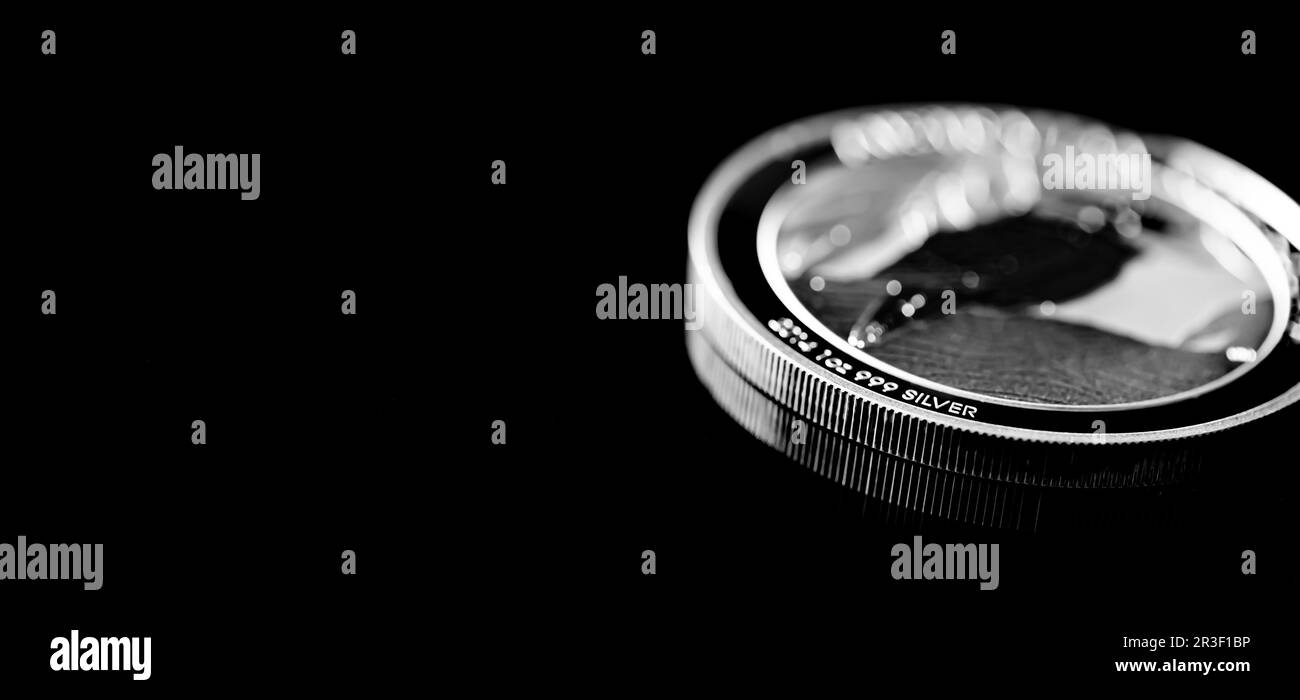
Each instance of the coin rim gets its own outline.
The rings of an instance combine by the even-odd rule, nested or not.
[[[810,141],[808,133],[829,133],[829,125],[844,119],[859,118],[868,112],[889,109],[924,109],[930,107],[973,107],[975,106],[936,104],[847,109],[798,120],[774,129],[750,141],[721,164],[707,180],[693,205],[688,224],[688,252],[692,278],[713,300],[726,318],[753,341],[775,349],[790,363],[814,379],[861,398],[924,421],[963,431],[1029,441],[1069,444],[1097,444],[1095,434],[1025,428],[985,422],[920,409],[904,401],[873,392],[818,365],[794,349],[773,340],[761,323],[740,301],[722,269],[717,247],[717,228],[723,207],[747,176],[769,160],[775,144]],[[1121,444],[1183,439],[1227,429],[1268,415],[1300,400],[1300,382],[1284,392],[1247,410],[1216,419],[1181,427],[1105,433],[1104,444]],[[1187,142],[1197,148],[1196,154],[1254,174],[1243,166],[1212,150]],[[1294,245],[1300,246],[1300,233],[1281,231]],[[1292,207],[1300,207],[1278,190],[1278,194]],[[704,331],[712,330],[706,321]],[[1005,107],[986,105],[1000,110]],[[827,410],[823,404],[816,409]]]

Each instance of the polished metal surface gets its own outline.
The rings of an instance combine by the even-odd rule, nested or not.
[[[1300,237],[1300,207],[1280,190],[1226,157],[1182,139],[1140,136],[1076,116],[1001,107],[922,105],[851,111],[802,120],[756,139],[721,166],[698,197],[690,225],[690,274],[704,328],[689,335],[696,370],[727,410],[759,437],[788,436],[787,426],[762,424],[752,412],[766,403],[837,438],[845,466],[858,448],[950,474],[1049,488],[1140,487],[1177,482],[1198,465],[1198,441],[1275,412],[1300,398],[1296,260]]]

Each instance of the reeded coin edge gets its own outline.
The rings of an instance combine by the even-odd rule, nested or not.
[[[794,421],[800,417],[744,380],[720,357],[702,335],[690,334],[687,341],[690,358],[697,375],[724,412],[760,441],[822,477],[868,498],[870,503],[897,510],[894,515],[911,519],[935,517],[966,524],[1030,531],[1067,523],[1071,528],[1098,517],[1098,504],[1131,503],[1135,498],[1142,501],[1136,507],[1146,517],[1167,502],[1160,496],[1200,469],[1199,455],[1186,452],[1148,463],[1148,468],[1129,470],[1120,467],[1117,460],[1109,460],[1103,469],[1067,476],[1052,470],[1038,474],[1042,482],[995,479],[988,470],[1003,468],[1008,464],[998,456],[949,445],[943,467],[923,464],[863,446],[810,423],[802,432],[801,441],[792,440]],[[1117,515],[1133,511],[1122,508],[1102,508],[1105,514]],[[1058,450],[1074,449],[1055,445]]]

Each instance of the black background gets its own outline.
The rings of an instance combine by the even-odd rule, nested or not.
[[[105,542],[105,589],[90,593],[69,582],[4,582],[0,671],[19,682],[168,694],[197,685],[243,689],[257,680],[307,689],[471,682],[486,690],[559,681],[614,692],[702,670],[725,682],[881,683],[922,690],[938,681],[978,689],[1095,680],[1118,685],[1260,683],[1283,677],[1289,652],[1290,522],[1294,412],[1270,421],[1216,460],[1228,476],[1203,487],[1190,513],[1156,526],[1040,537],[926,526],[927,540],[1002,542],[1000,589],[982,593],[971,583],[892,581],[888,548],[918,531],[883,519],[863,501],[762,446],[718,409],[688,365],[680,321],[597,321],[593,290],[604,282],[684,282],[687,213],[706,176],[729,154],[767,129],[815,113],[858,105],[930,101],[996,102],[1074,111],[1138,130],[1190,136],[1296,192],[1287,91],[1298,50],[1254,16],[1196,21],[1031,16],[1023,27],[990,15],[807,9],[800,17],[737,21],[669,16],[648,6],[612,12],[484,10],[477,16],[325,13],[294,19],[224,13],[101,18],[70,14],[5,21],[7,234],[0,243],[6,355],[5,480],[0,492],[0,542]],[[1114,673],[1112,659],[1148,658],[1119,648],[1121,637],[1251,635],[1252,649],[1184,656],[1254,662],[1251,674],[1208,678]],[[154,192],[150,159],[180,143],[189,152],[262,153],[262,198],[244,203],[235,192]],[[154,677],[48,671],[49,640],[75,627],[84,633],[153,636]],[[1260,32],[1260,56],[1241,56],[1241,29]],[[40,56],[40,29],[58,30],[58,56]],[[358,551],[358,576],[339,575],[339,551]],[[339,55],[341,29],[358,31],[358,56]],[[58,291],[58,316],[39,315],[41,289]],[[1259,552],[1260,575],[1241,576],[1240,552]],[[958,31],[958,55],[939,55],[941,30]],[[339,314],[341,290],[357,290],[358,315]],[[189,424],[207,420],[209,445],[191,446]],[[491,421],[507,420],[508,444],[490,445]],[[658,54],[641,55],[641,30],[658,32]],[[642,576],[640,552],[655,549],[659,573]],[[508,185],[490,184],[494,159],[507,161]]]

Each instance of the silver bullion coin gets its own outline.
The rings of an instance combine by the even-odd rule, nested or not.
[[[808,118],[756,138],[720,166],[698,196],[689,222],[689,272],[701,326],[686,335],[695,371],[722,407],[756,436],[846,486],[909,510],[1001,525],[1032,526],[1045,499],[1077,498],[1080,489],[1159,489],[1198,470],[1207,445],[1300,399],[1300,318],[1297,278],[1300,244],[1300,206],[1275,186],[1237,162],[1186,139],[1137,134],[1074,115],[997,106],[917,105],[853,110]]]

